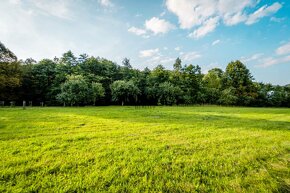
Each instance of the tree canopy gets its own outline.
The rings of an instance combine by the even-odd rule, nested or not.
[[[19,105],[23,100],[32,101],[36,104],[43,102],[47,105],[108,105],[112,104],[129,105],[164,105],[197,104],[235,105],[246,106],[279,106],[290,107],[290,89],[289,85],[283,86],[278,86],[256,82],[245,64],[240,61],[233,61],[229,63],[224,71],[218,68],[211,69],[206,73],[202,73],[200,65],[184,64],[180,57],[172,64],[173,70],[168,70],[161,64],[152,69],[146,68],[144,70],[134,69],[129,58],[124,58],[123,63],[119,65],[109,60],[84,54],[77,56],[70,51],[64,53],[61,57],[52,59],[44,59],[39,61],[29,58],[23,61],[18,61],[16,56],[0,42],[0,101],[16,101]]]

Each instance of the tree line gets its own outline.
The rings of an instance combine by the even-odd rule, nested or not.
[[[90,56],[83,54],[79,56],[75,56],[71,51],[64,53],[60,58],[48,59],[44,59],[37,62],[31,58],[24,60],[18,60],[14,53],[7,48],[0,42],[0,101],[10,102],[15,100],[19,105],[23,101],[33,101],[35,105],[44,102],[47,106],[58,105],[72,106],[95,105],[151,105],[210,104],[225,105],[290,107],[290,85],[280,86],[255,82],[253,77],[250,72],[244,64],[238,60],[230,62],[224,71],[218,68],[210,69],[207,74],[202,74],[200,66],[191,64],[187,65],[182,63],[181,59],[178,57],[173,65],[173,70],[166,69],[161,65],[156,66],[153,70],[146,68],[143,70],[133,69],[129,59],[125,58],[121,66],[109,60],[103,58]]]

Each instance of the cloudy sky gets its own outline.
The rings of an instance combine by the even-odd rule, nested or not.
[[[163,64],[166,68],[170,69],[176,58],[180,57],[184,64],[199,64],[204,72],[215,67],[225,68],[230,61],[238,59],[244,62],[251,71],[257,81],[267,82],[284,85],[290,83],[290,2],[286,0],[157,0],[40,0],[0,0],[0,40],[21,59],[31,57],[37,60],[59,56],[66,51],[71,50],[77,55],[84,53],[91,55],[104,57],[120,64],[124,57],[130,58],[132,67],[142,69],[146,67],[153,68],[158,64]]]

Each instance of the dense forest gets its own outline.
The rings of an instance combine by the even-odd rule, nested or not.
[[[77,57],[70,51],[63,54],[60,58],[48,59],[44,59],[38,62],[30,58],[25,60],[18,60],[14,53],[7,48],[0,42],[0,100],[2,104],[9,105],[13,100],[16,104],[21,105],[23,101],[30,101],[35,105],[44,104],[48,106],[58,105],[73,106],[96,105],[171,105],[210,104],[225,105],[290,107],[290,85],[280,86],[255,82],[250,72],[244,64],[237,60],[229,63],[224,71],[218,68],[210,69],[207,74],[202,74],[200,66],[191,64],[185,65],[178,57],[173,65],[173,70],[166,69],[161,65],[156,66],[153,70],[146,68],[143,70],[133,69],[129,59],[125,58],[121,66],[109,60],[103,58],[90,56],[84,54]]]

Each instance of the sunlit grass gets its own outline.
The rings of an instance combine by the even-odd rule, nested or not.
[[[18,108],[0,108],[0,192],[33,192],[37,191],[54,192],[66,192],[81,191],[104,192],[222,192],[289,192],[290,188],[290,109],[210,107],[166,107],[144,108],[125,107],[47,108],[29,108],[25,110]]]

